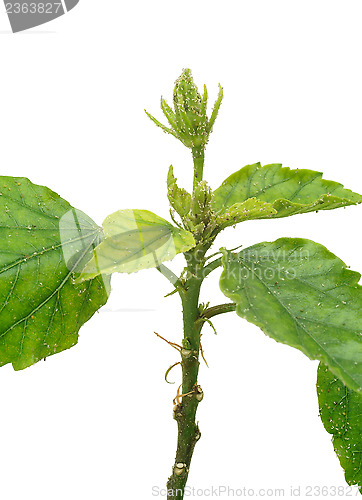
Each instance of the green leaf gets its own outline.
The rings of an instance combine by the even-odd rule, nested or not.
[[[11,362],[15,370],[23,369],[46,357],[69,348],[77,343],[79,329],[107,301],[109,289],[109,280],[96,279],[84,284],[76,286],[73,281],[74,272],[83,267],[92,254],[92,248],[101,241],[100,229],[88,216],[74,209],[58,195],[47,188],[33,184],[27,178],[0,177],[0,366]]]
[[[221,85],[219,83],[219,91],[217,99],[214,105],[208,126],[209,128],[209,133],[211,132],[214,125],[216,119],[218,115],[223,98],[223,89]]]
[[[224,270],[221,277],[220,286],[224,294],[237,304],[237,314],[258,326],[268,335],[278,341],[299,349],[311,359],[317,359],[328,365],[332,372],[353,390],[362,391],[362,293],[359,284],[360,274],[346,269],[346,265],[323,246],[308,240],[288,238],[283,238],[271,243],[261,243],[246,249],[237,254],[224,251],[223,262]]]
[[[105,239],[94,251],[94,256],[85,267],[78,281],[88,280],[100,274],[110,274],[116,272],[132,273],[147,268],[159,267],[161,262],[173,259],[177,254],[188,250],[195,246],[195,240],[190,232],[174,227],[167,221],[148,211],[142,210],[121,210],[107,217],[103,224]]]
[[[237,203],[241,203],[250,198],[255,198],[271,204],[277,213],[270,217],[277,218],[321,210],[328,210],[349,205],[354,205],[362,202],[362,196],[344,188],[338,183],[322,179],[322,173],[310,170],[291,170],[278,164],[267,165],[262,167],[259,162],[245,167],[228,177],[214,193],[213,210],[222,214],[230,207]],[[271,216],[267,214],[265,218]]]
[[[179,137],[177,133],[174,130],[167,127],[160,122],[158,120],[145,110],[144,110],[146,114],[155,124],[157,126],[163,130],[164,132],[172,135],[176,138],[179,139]]]
[[[333,435],[333,441],[334,449],[340,461],[342,467],[345,471],[345,477],[348,484],[353,485],[357,484],[360,488],[362,494],[362,394],[353,391],[348,388],[324,365],[320,364],[318,370],[317,388],[321,418],[326,431]]]
[[[167,194],[170,204],[175,211],[182,217],[183,217],[189,213],[191,208],[191,196],[184,188],[179,188],[177,184],[177,180],[174,175],[173,170],[173,166],[171,165],[168,172],[167,181],[168,192]]]

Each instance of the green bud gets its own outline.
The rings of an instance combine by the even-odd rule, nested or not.
[[[204,232],[205,228],[205,224],[202,222],[198,224],[197,224],[191,220],[190,220],[188,224],[190,232],[191,230],[192,232],[194,237],[197,242],[203,237]]]
[[[185,69],[176,81],[173,98],[177,127],[182,141],[186,146],[192,148],[206,145],[208,138],[208,119],[206,115],[206,106],[203,105],[203,101],[193,80],[190,69]]]
[[[191,70],[185,69],[181,75],[176,81],[173,97],[176,119],[180,130],[184,137],[184,143],[191,147],[196,147],[207,143],[207,124],[208,120],[206,114],[202,114],[202,99],[194,82],[192,77]]]
[[[169,128],[164,125],[146,111],[147,114],[154,123],[164,131],[172,135],[181,141],[186,146],[192,149],[205,147],[207,142],[220,107],[223,96],[222,88],[220,87],[219,94],[213,109],[210,119],[206,115],[208,95],[207,90],[205,85],[203,95],[201,96],[193,80],[190,69],[184,69],[182,73],[175,83],[173,98],[174,110],[168,105],[165,99],[161,98],[161,108],[169,124]]]
[[[191,206],[191,210],[195,220],[199,222],[207,223],[210,219],[212,211],[211,206],[212,192],[206,181],[202,181],[197,184],[195,188]]]
[[[191,344],[188,338],[184,338],[182,341],[182,345],[183,349],[191,350],[192,348]]]
[[[202,100],[197,88],[193,80],[192,74],[190,69],[184,69],[182,73],[175,83],[175,87],[173,97],[175,109],[177,111],[180,102],[183,108],[186,112],[191,120],[194,114],[200,114],[201,110],[201,104]]]

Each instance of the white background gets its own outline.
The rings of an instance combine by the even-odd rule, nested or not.
[[[207,83],[211,99],[216,97],[218,81],[224,86],[225,98],[207,151],[205,177],[215,189],[227,175],[249,163],[281,163],[292,168],[308,168],[324,172],[326,178],[342,182],[346,186],[362,193],[362,84],[361,61],[362,39],[360,2],[312,1],[137,1],[133,2],[82,0],[75,9],[58,20],[28,32],[12,35],[4,11],[0,13],[1,75],[0,155],[2,175],[25,176],[36,183],[47,185],[100,224],[106,215],[122,208],[148,209],[167,219],[168,215],[165,182],[168,166],[172,162],[180,184],[190,189],[192,171],[190,154],[183,146],[154,127],[144,114],[144,107],[160,118],[159,99],[161,94],[171,101],[173,84],[183,67],[191,67],[197,84]],[[112,295],[107,306],[82,328],[78,346],[18,373],[7,365],[0,370],[0,496],[2,500],[36,499],[41,500],[126,500],[152,499],[152,486],[163,488],[172,465],[176,446],[176,425],[172,418],[172,401],[181,376],[178,367],[170,374],[176,385],[167,385],[162,378],[167,367],[177,360],[177,353],[156,337],[154,331],[178,343],[182,335],[179,298],[162,299],[172,288],[154,269],[130,276],[114,275]],[[310,361],[299,352],[269,339],[263,333],[232,313],[215,319],[218,337],[206,326],[202,340],[210,369],[202,365],[199,379],[206,395],[198,413],[202,435],[195,452],[188,485],[200,488],[223,485],[235,488],[283,488],[288,499],[290,487],[301,487],[301,498],[305,498],[306,486],[347,486],[330,441],[319,419],[315,387],[317,363]],[[216,247],[246,245],[285,236],[306,237],[325,245],[355,270],[362,270],[359,206],[278,220],[251,222],[226,231],[216,242]],[[218,289],[218,271],[205,284],[202,299],[216,304],[226,300]],[[169,266],[181,270],[182,257]]]

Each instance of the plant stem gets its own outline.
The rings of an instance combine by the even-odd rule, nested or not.
[[[178,426],[178,439],[175,463],[173,468],[173,472],[167,483],[167,498],[181,500],[184,496],[184,491],[188,476],[191,460],[195,445],[201,435],[196,420],[196,413],[198,405],[202,398],[203,394],[198,384],[199,359],[200,347],[200,334],[202,326],[198,321],[199,317],[199,295],[203,278],[202,273],[203,265],[200,261],[200,253],[189,251],[188,256],[188,278],[185,286],[185,290],[180,292],[183,309],[184,339],[181,355],[182,377],[182,400],[174,407],[174,417]]]
[[[198,182],[200,182],[203,178],[204,156],[204,146],[200,147],[196,147],[192,148],[192,154],[194,166],[194,179],[193,188],[195,191],[195,188]]]
[[[222,304],[215,306],[211,307],[205,310],[202,315],[203,318],[210,319],[215,316],[221,314],[234,311],[236,310],[236,304],[234,303],[224,303],[226,304]]]
[[[178,438],[176,456],[172,474],[167,482],[167,500],[180,500],[184,499],[184,492],[189,473],[190,466],[195,446],[201,435],[196,419],[196,414],[199,402],[204,398],[202,390],[198,383],[200,344],[200,339],[203,322],[200,322],[199,300],[200,290],[204,277],[205,255],[212,243],[209,241],[199,248],[191,250],[185,253],[187,264],[187,278],[183,288],[178,290],[182,301],[184,336],[181,352],[182,382],[182,395],[178,397],[174,409],[174,417],[178,426]],[[193,193],[195,197],[195,189],[203,177],[204,155],[205,145],[192,148],[192,154],[194,166]]]
[[[213,261],[204,267],[203,272],[203,276],[204,278],[208,276],[212,271],[216,269],[222,265],[222,257],[219,258]]]

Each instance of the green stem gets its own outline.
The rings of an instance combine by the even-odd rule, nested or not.
[[[203,396],[202,391],[198,384],[200,341],[200,333],[202,326],[199,321],[199,295],[203,277],[202,275],[204,252],[200,263],[200,252],[189,251],[187,255],[188,259],[188,277],[184,291],[180,293],[182,301],[183,311],[184,337],[183,348],[181,352],[182,380],[182,400],[174,407],[174,417],[178,426],[178,441],[175,462],[172,473],[167,484],[167,498],[180,500],[184,498],[184,492],[189,472],[190,465],[195,445],[201,435],[196,420],[197,407]]]
[[[200,147],[196,147],[192,148],[192,154],[194,166],[194,177],[193,190],[195,190],[195,188],[198,182],[202,181],[203,177],[204,157],[204,152],[205,148],[206,147],[202,146]]]
[[[216,269],[222,265],[222,257],[219,258],[213,261],[203,268],[203,277],[206,278],[212,271]]]
[[[234,303],[224,303],[226,304],[222,304],[215,306],[211,307],[205,310],[202,315],[203,318],[210,319],[215,316],[221,314],[234,311],[236,310],[236,304]]]

